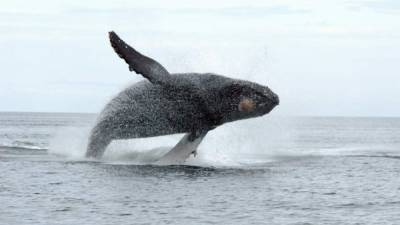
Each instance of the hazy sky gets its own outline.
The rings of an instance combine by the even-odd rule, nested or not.
[[[171,72],[211,72],[254,81],[267,85],[280,95],[281,104],[272,114],[279,115],[385,116],[400,116],[400,1],[394,0],[365,1],[351,0],[325,1],[290,0],[270,1],[176,1],[149,0],[143,1],[110,1],[94,0],[88,1],[18,0],[0,1],[0,60],[1,64],[0,83],[0,111],[99,112],[107,100],[129,84],[142,80],[140,76],[129,72],[126,64],[112,51],[107,39],[107,31],[114,30],[125,40],[140,51],[158,60]]]

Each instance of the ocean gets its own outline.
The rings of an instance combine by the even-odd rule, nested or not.
[[[110,145],[101,161],[86,160],[84,156],[88,134],[95,120],[95,114],[39,113],[27,113],[8,112],[0,114],[0,225],[50,224],[261,224],[400,224],[400,118],[301,117],[288,117],[268,116],[226,124],[210,132],[200,146],[196,157],[191,157],[184,165],[158,166],[153,164],[178,141],[182,134],[161,137],[116,141]]]

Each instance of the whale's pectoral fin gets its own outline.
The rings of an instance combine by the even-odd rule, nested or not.
[[[111,31],[109,34],[110,43],[117,54],[123,59],[124,59],[129,66],[129,71],[134,71],[139,74],[144,75],[142,76],[146,78],[151,82],[157,84],[164,84],[169,82],[169,73],[161,64],[154,60],[148,57],[141,54],[133,48],[127,44],[121,39],[119,37],[115,32]]]
[[[185,135],[183,137],[174,147],[174,148],[167,153],[158,161],[157,162],[158,165],[178,165],[184,163],[187,158],[192,154],[196,154],[197,147],[199,146],[203,139],[206,135],[208,131],[205,130],[198,133],[193,132]]]

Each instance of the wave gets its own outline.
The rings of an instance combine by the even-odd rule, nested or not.
[[[348,155],[348,157],[357,157],[374,158],[379,158],[396,159],[400,159],[400,155],[396,154],[392,155],[394,154],[383,154],[379,155]]]
[[[11,143],[4,143],[0,144],[0,149],[5,149],[24,150],[31,150],[42,151],[46,151],[49,149],[32,142],[24,141],[15,141]]]
[[[381,145],[356,145],[352,146],[345,146],[341,147],[323,148],[315,149],[307,151],[302,151],[311,155],[326,156],[336,156],[367,157],[400,157],[400,150],[399,146]]]

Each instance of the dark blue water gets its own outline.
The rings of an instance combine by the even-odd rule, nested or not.
[[[400,118],[341,118],[269,117],[229,124],[210,132],[200,147],[198,157],[189,159],[185,165],[163,167],[150,164],[162,155],[179,139],[179,135],[167,137],[123,141],[112,143],[102,161],[88,161],[83,158],[88,131],[94,119],[94,115],[77,114],[0,113],[0,224],[229,224],[400,224]]]

